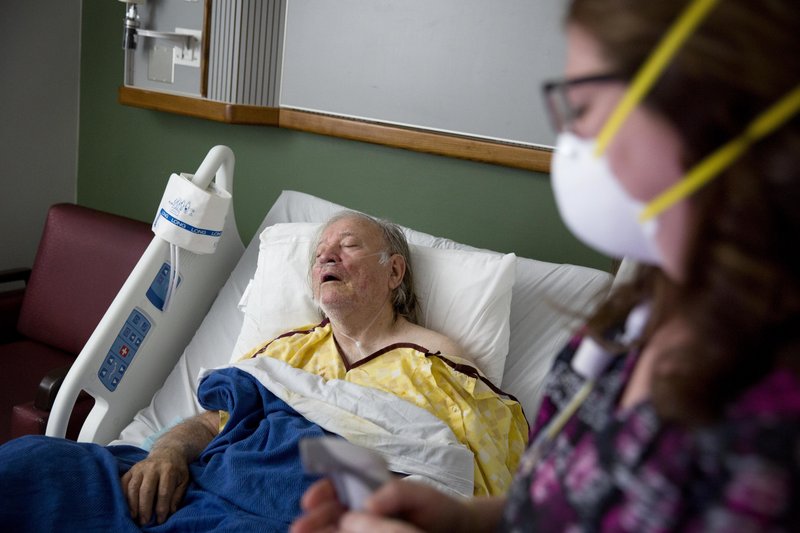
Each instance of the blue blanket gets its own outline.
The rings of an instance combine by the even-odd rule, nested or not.
[[[325,435],[320,427],[309,422],[245,372],[230,367],[213,373],[200,384],[198,395],[201,405],[208,410],[225,409],[231,414],[226,426],[190,467],[192,479],[182,506],[163,525],[149,524],[142,531],[286,531],[293,518],[299,514],[299,497],[315,479],[303,473],[297,445],[299,439]],[[138,525],[131,520],[128,506],[120,485],[120,478],[132,465],[146,457],[146,451],[130,446],[102,446],[37,436],[18,439],[0,446],[0,531],[140,531]]]

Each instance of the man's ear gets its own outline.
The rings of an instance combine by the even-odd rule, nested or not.
[[[389,286],[390,290],[393,290],[401,284],[405,274],[406,266],[405,259],[399,254],[391,254],[389,262],[390,269]]]

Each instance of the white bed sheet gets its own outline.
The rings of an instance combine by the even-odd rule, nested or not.
[[[567,341],[580,321],[579,317],[563,314],[563,308],[585,313],[606,294],[611,281],[611,275],[596,269],[517,258],[510,317],[511,333],[502,388],[520,401],[529,421],[533,420],[540,399],[543,381],[556,354]],[[133,444],[147,449],[156,436],[176,423],[201,411],[195,395],[198,377],[202,369],[224,365],[228,362],[242,325],[243,315],[237,306],[256,268],[259,246],[258,236],[265,227],[280,222],[322,222],[345,207],[307,194],[293,191],[284,191],[272,207],[177,364],[148,407],[141,410],[113,444]],[[440,248],[478,249],[447,239],[412,230],[412,239],[416,244]]]

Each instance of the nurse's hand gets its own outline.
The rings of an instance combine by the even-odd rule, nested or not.
[[[347,510],[338,500],[332,482],[327,478],[323,478],[309,487],[301,498],[300,505],[304,514],[295,520],[290,529],[290,533],[305,533],[329,531],[335,531],[340,518]]]
[[[346,512],[336,499],[333,486],[326,480],[313,485],[305,494],[301,502],[305,514],[292,525],[292,533],[309,533],[313,531],[380,532],[390,532],[403,533],[419,531],[442,532],[467,531],[494,531],[501,518],[504,500],[496,498],[455,499],[427,485],[399,480],[387,483],[372,495],[366,502],[364,512]]]
[[[160,524],[176,511],[188,487],[189,477],[188,465],[183,455],[176,451],[169,449],[154,450],[147,458],[133,466],[121,479],[123,491],[126,496],[133,520],[142,525],[149,523],[155,510],[156,522]]]

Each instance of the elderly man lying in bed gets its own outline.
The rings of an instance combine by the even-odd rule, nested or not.
[[[107,521],[94,516],[91,523],[125,528],[125,521],[157,528],[240,527],[251,524],[283,531],[299,511],[298,498],[313,480],[301,471],[296,444],[301,438],[334,433],[378,451],[388,460],[390,469],[458,493],[493,494],[505,492],[527,439],[527,424],[518,403],[497,390],[473,368],[454,355],[461,351],[453,340],[417,324],[417,306],[406,240],[397,226],[358,214],[346,213],[329,220],[320,235],[309,273],[314,297],[326,317],[320,324],[298,328],[256,348],[235,365],[206,374],[197,393],[205,412],[174,427],[157,440],[148,454],[130,446],[93,447],[90,462],[110,460],[101,450],[110,450],[122,483],[91,493],[84,505],[106,516],[123,512],[131,516]],[[7,487],[23,475],[16,469],[0,466]],[[36,455],[44,445],[35,439],[21,447]],[[49,468],[69,475],[87,477],[81,469]],[[71,514],[92,516],[92,511],[71,509]],[[102,475],[91,475],[88,483],[102,482]],[[10,454],[0,447],[0,465]],[[75,447],[88,446],[64,442],[73,454]]]

